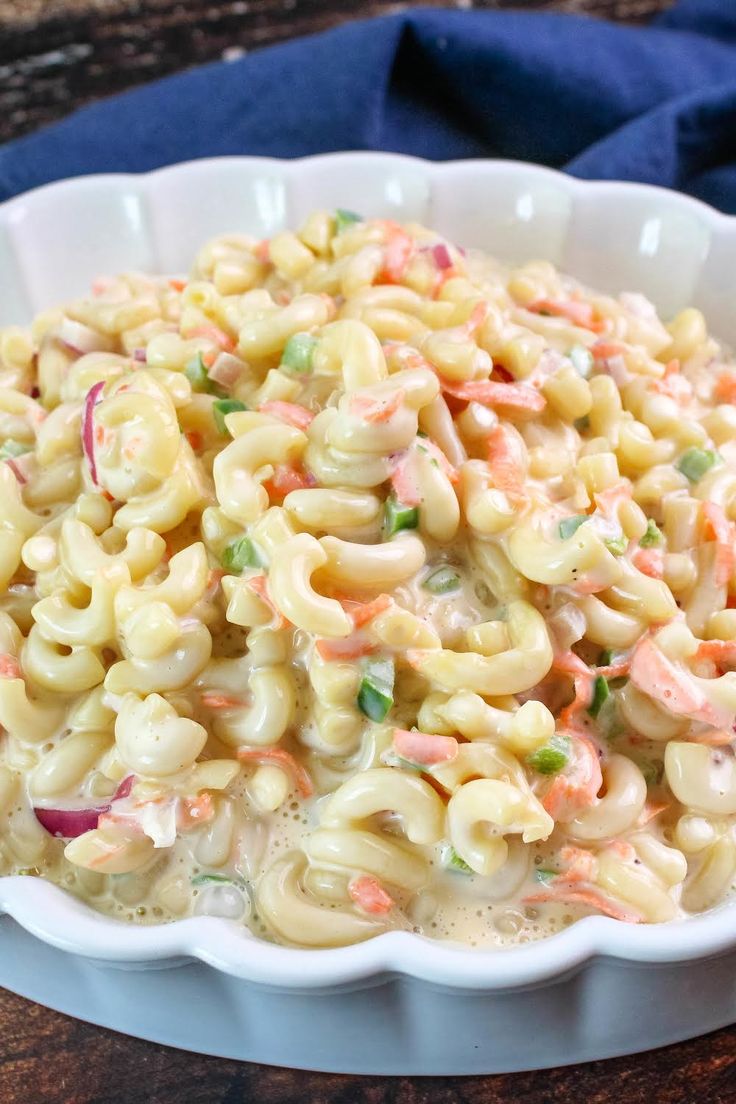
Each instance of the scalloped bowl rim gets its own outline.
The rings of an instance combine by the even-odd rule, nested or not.
[[[224,973],[271,988],[319,990],[352,985],[389,976],[405,976],[458,991],[493,991],[535,986],[562,978],[599,956],[610,957],[622,964],[660,966],[723,955],[736,947],[736,902],[729,901],[698,917],[652,925],[629,925],[601,916],[584,917],[559,933],[529,943],[500,949],[476,949],[407,932],[387,932],[359,944],[329,949],[304,949],[268,943],[235,922],[211,917],[193,917],[157,925],[134,925],[103,915],[55,885],[38,877],[0,876],[0,916],[4,912],[34,936],[66,952],[118,967],[165,966],[194,958]],[[420,166],[429,178],[478,168],[499,173],[516,171],[537,179],[546,178],[569,195],[610,193],[612,200],[626,193],[657,198],[671,206],[689,210],[713,233],[736,230],[736,218],[722,213],[703,202],[665,188],[631,182],[579,180],[549,168],[519,161],[486,159],[434,162],[399,154],[359,151],[322,154],[286,160],[252,157],[201,158],[142,173],[92,174],[45,184],[0,204],[0,222],[11,221],[25,203],[55,193],[132,180],[144,191],[154,179],[235,163],[276,168],[288,177],[304,164],[318,162],[325,166],[364,161]]]
[[[699,217],[716,228],[730,226],[736,230],[736,217],[719,211],[706,202],[663,186],[635,182],[604,179],[591,180],[575,177],[549,167],[514,159],[467,158],[444,161],[433,161],[411,155],[365,150],[322,153],[295,158],[281,158],[232,155],[196,158],[144,172],[93,173],[49,182],[23,192],[0,203],[0,216],[12,217],[13,211],[28,201],[53,191],[59,192],[107,182],[121,181],[141,183],[145,189],[148,182],[169,176],[178,176],[192,169],[207,166],[214,168],[230,164],[270,166],[288,174],[295,173],[300,165],[319,163],[338,165],[343,162],[375,162],[382,160],[388,163],[419,166],[430,176],[469,169],[492,166],[494,171],[516,170],[541,178],[545,177],[572,194],[586,192],[612,190],[616,192],[658,196],[671,205],[678,204],[698,212]]]

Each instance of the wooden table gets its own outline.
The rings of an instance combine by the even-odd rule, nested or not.
[[[537,1073],[452,1079],[391,1078],[378,1080],[296,1072],[201,1057],[138,1041],[80,1023],[0,990],[0,1104],[279,1104],[308,1104],[313,1101],[353,1104],[442,1104],[459,1101],[471,1104],[579,1104],[732,1104],[736,1099],[736,1029],[725,1030],[698,1040],[635,1057]],[[0,140],[24,133],[92,99],[236,49],[245,50],[334,24],[356,12],[351,0],[85,0],[0,0]],[[516,7],[555,8],[639,21],[670,5],[667,0],[531,0]],[[387,0],[368,0],[359,7],[361,16],[398,8]],[[476,7],[514,6],[495,0],[477,0]],[[471,3],[457,0],[458,8]]]
[[[696,1104],[732,1104],[736,1098],[736,1030],[724,1030],[697,1040],[642,1055],[535,1073],[463,1078],[370,1078],[292,1071],[189,1054],[93,1028],[0,990],[0,1099],[3,1104]]]
[[[81,104],[186,67],[257,48],[301,34],[321,30],[355,16],[363,17],[417,6],[420,0],[398,3],[391,0],[165,0],[0,0],[0,143],[64,115]],[[639,22],[671,6],[674,0],[421,0],[425,6],[488,9],[508,7],[582,12]]]

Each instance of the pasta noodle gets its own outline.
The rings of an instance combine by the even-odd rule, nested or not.
[[[664,322],[640,294],[599,295],[540,260],[510,270],[423,227],[321,210],[265,243],[234,233],[204,245],[187,280],[129,274],[98,281],[90,294],[0,334],[0,871],[49,878],[109,914],[148,924],[196,914],[227,916],[268,939],[309,947],[340,946],[400,928],[476,946],[504,946],[549,934],[592,912],[627,922],[662,923],[711,908],[730,894],[736,870],[736,364],[693,307]]]

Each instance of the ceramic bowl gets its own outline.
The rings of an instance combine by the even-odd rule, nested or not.
[[[588,917],[546,940],[501,951],[471,950],[405,933],[388,933],[355,947],[313,951],[268,945],[230,921],[198,917],[156,927],[132,927],[102,916],[52,885],[31,877],[0,878],[0,908],[24,930],[67,955],[38,950],[51,959],[45,987],[36,971],[13,959],[12,947],[27,958],[28,936],[3,919],[6,966],[0,965],[0,982],[78,1015],[193,1049],[306,1067],[364,1072],[438,1073],[487,1072],[555,1064],[635,1050],[700,1033],[735,1019],[736,903],[698,918],[656,926],[628,926],[604,917]],[[34,313],[79,294],[100,274],[132,269],[173,274],[186,271],[197,248],[210,236],[233,230],[264,237],[300,221],[313,207],[347,207],[368,215],[422,221],[464,246],[476,246],[513,263],[543,257],[600,290],[641,290],[666,317],[689,303],[702,308],[715,334],[736,345],[736,221],[674,192],[629,183],[584,182],[526,163],[474,161],[437,164],[381,153],[346,153],[289,161],[237,157],[189,162],[142,176],[91,176],[45,186],[0,206],[0,325],[28,321]],[[147,978],[148,1004],[141,1012],[129,976],[104,969],[105,985],[83,987],[83,1002],[70,995],[93,961],[108,967],[161,967],[198,961],[227,976],[197,965]],[[215,1034],[191,1010],[192,993],[208,1007]],[[211,996],[227,991],[226,1016]],[[292,1026],[273,1035],[276,1018]]]

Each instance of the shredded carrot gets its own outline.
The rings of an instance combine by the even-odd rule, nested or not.
[[[576,727],[581,714],[585,712],[591,703],[593,694],[593,681],[592,676],[586,679],[578,675],[574,680],[574,700],[560,711],[558,719],[559,726],[567,729]]]
[[[351,616],[356,629],[360,628],[369,622],[392,605],[393,600],[388,594],[382,593],[371,601],[363,603],[353,601],[349,599],[343,599],[341,603],[346,612]]]
[[[556,820],[569,820],[582,811],[594,805],[603,781],[598,754],[591,740],[585,735],[577,730],[567,730],[571,741],[572,761],[564,771],[556,775],[542,801],[543,807]]]
[[[202,448],[204,441],[202,433],[198,430],[189,430],[184,434],[192,450],[196,452]]]
[[[315,647],[321,658],[328,662],[354,659],[371,654],[376,650],[376,646],[369,641],[362,633],[356,632],[345,638],[334,639],[330,638],[320,638],[315,641]]]
[[[728,730],[722,729],[714,729],[688,735],[691,741],[711,747],[722,747],[730,745],[736,741],[736,734],[733,729]]]
[[[609,359],[613,357],[625,354],[626,350],[625,346],[618,343],[599,340],[591,347],[590,351],[596,361]]]
[[[313,476],[302,468],[285,464],[276,464],[273,476],[262,484],[272,502],[276,504],[281,504],[286,495],[293,491],[313,487],[316,481]]]
[[[456,737],[431,734],[395,728],[393,732],[393,738],[392,745],[393,749],[401,758],[423,766],[432,766],[452,761],[457,757],[459,744]]]
[[[625,840],[621,839],[614,839],[608,844],[608,848],[615,853],[618,857],[627,862],[633,862],[636,858],[636,852],[632,844]]]
[[[303,406],[299,404],[277,400],[273,400],[262,404],[258,408],[259,412],[272,416],[301,430],[306,430],[315,417],[314,413]]]
[[[128,844],[127,839],[118,844],[87,860],[88,867],[93,870],[98,867],[104,864],[111,858],[123,852]],[[109,815],[100,816],[98,823],[98,827],[102,828],[107,824],[114,824],[119,822],[119,819]]]
[[[349,409],[351,414],[369,423],[386,423],[400,409],[405,397],[405,391],[400,388],[381,396],[357,392],[350,398]]]
[[[290,623],[277,607],[270,594],[267,578],[265,574],[257,574],[250,577],[246,580],[246,585],[257,594],[259,598],[263,601],[272,612],[274,617],[274,623],[272,627],[276,629],[280,629],[287,628]]]
[[[520,433],[511,424],[499,422],[487,437],[488,461],[494,486],[503,491],[519,495],[523,489],[526,471],[526,447]]]
[[[643,809],[636,822],[636,827],[643,827],[653,820],[663,812],[670,808],[669,803],[658,803],[646,802]]]
[[[601,676],[608,679],[623,677],[628,675],[630,668],[630,659],[626,658],[613,663],[595,668],[595,672],[596,676]]]
[[[328,312],[328,321],[333,320],[337,314],[337,306],[334,297],[322,291],[319,296],[326,305]]]
[[[594,494],[595,504],[605,518],[618,522],[618,513],[621,505],[632,498],[633,489],[630,480],[622,478],[604,490]]]
[[[171,278],[168,282],[170,288],[178,292],[182,292],[186,288],[187,284],[187,280]]]
[[[393,899],[376,878],[369,875],[363,875],[351,881],[348,887],[348,892],[351,898],[363,911],[372,915],[384,915],[391,911],[394,905]]]
[[[654,548],[638,548],[632,557],[633,565],[643,574],[654,579],[662,580],[663,577],[664,567],[664,553],[662,549]]]
[[[716,381],[714,389],[714,396],[719,402],[736,405],[736,373],[726,371],[720,374]]]
[[[592,672],[588,666],[578,655],[571,650],[555,653],[552,666],[554,670],[573,676],[579,676],[593,678]]]
[[[669,660],[650,638],[646,637],[639,640],[632,656],[630,673],[633,684],[654,698],[672,713],[679,714],[688,714],[697,709],[702,703],[702,697],[689,675]]]
[[[134,435],[127,441],[121,450],[123,456],[129,460],[134,460],[141,450],[145,439],[140,435]]]
[[[421,671],[423,661],[427,653],[427,649],[415,649],[409,648],[405,653],[405,658],[410,667],[416,670]]]
[[[544,313],[565,318],[577,326],[597,332],[601,332],[605,327],[605,322],[594,319],[594,311],[591,304],[572,299],[560,301],[549,299],[540,299],[529,305],[527,309],[534,313]]]
[[[411,346],[405,345],[398,342],[391,342],[382,344],[382,349],[386,358],[393,358],[399,362],[402,368],[421,368],[432,371],[436,371],[433,365],[415,349]]]
[[[391,475],[391,484],[397,499],[404,505],[411,507],[421,505],[422,498],[415,469],[415,458],[410,450],[406,450],[394,464]]]
[[[195,827],[212,819],[215,814],[215,809],[211,794],[205,791],[194,797],[184,797],[181,802],[177,819],[177,828],[184,830],[191,827]]]
[[[214,691],[206,691],[201,694],[200,700],[205,707],[217,710],[245,707],[248,703],[242,699],[229,696],[225,694]]]
[[[557,653],[553,658],[553,670],[572,676],[574,680],[574,687],[575,695],[573,701],[560,712],[559,723],[562,727],[575,727],[578,715],[583,712],[591,703],[593,695],[594,672],[573,652],[569,649],[567,652]]]
[[[631,660],[630,676],[633,684],[660,704],[669,712],[677,716],[686,716],[717,728],[728,727],[732,721],[732,713],[723,707],[708,701],[690,673],[681,665],[676,664],[667,657],[650,638],[646,637],[638,641]]]
[[[734,569],[734,543],[736,539],[736,527],[727,518],[723,507],[712,501],[703,501],[702,506],[703,531],[705,540],[713,539],[716,543],[715,570],[715,576],[714,580],[717,586],[722,586],[728,584]]]
[[[567,904],[583,904],[614,919],[631,923],[640,923],[643,919],[641,915],[616,904],[598,891],[591,888],[582,888],[574,883],[568,885],[560,883],[552,885],[544,891],[527,896],[523,899],[523,903],[528,904],[555,902]]]
[[[5,653],[0,655],[0,678],[7,679],[18,679],[22,677],[21,670],[18,660],[10,654]]]
[[[565,866],[564,874],[559,877],[563,880],[569,882],[588,882],[593,881],[597,865],[595,857],[591,852],[579,847],[569,845],[561,848],[560,857]]]
[[[388,236],[384,249],[384,266],[382,277],[384,282],[394,284],[400,283],[404,276],[415,247],[414,239],[398,225],[387,222]]]
[[[692,386],[688,379],[680,374],[680,362],[678,358],[674,358],[666,364],[663,378],[650,380],[649,385],[651,390],[659,394],[664,395],[682,404],[686,403],[692,396]]]
[[[254,254],[259,261],[264,264],[270,264],[270,242],[268,239],[264,239],[257,244],[254,250]]]
[[[698,660],[709,659],[721,667],[736,667],[736,641],[724,640],[711,640],[700,643],[695,658]]]
[[[298,790],[302,797],[309,797],[314,793],[314,787],[312,781],[307,771],[295,758],[292,754],[281,748],[275,747],[242,747],[237,750],[237,757],[242,761],[248,763],[275,765],[279,766],[291,776]]]
[[[480,300],[475,305],[468,319],[457,328],[465,337],[471,337],[475,335],[485,321],[489,310],[488,304],[484,301]]]
[[[531,416],[539,413],[546,408],[546,399],[542,394],[529,385],[501,383],[490,380],[471,380],[458,383],[440,377],[440,385],[443,392],[457,399],[468,402],[475,402],[517,415],[525,414]]]
[[[205,324],[189,329],[184,336],[187,339],[192,339],[200,337],[211,341],[218,346],[223,351],[228,352],[232,352],[236,346],[236,340],[220,328],[212,324]]]

